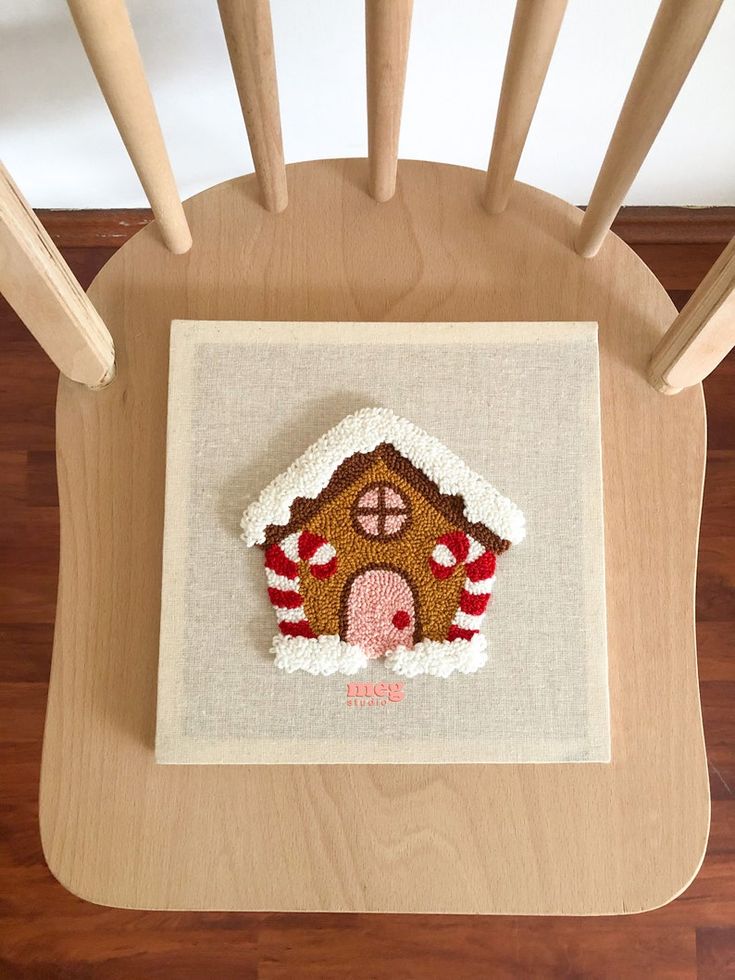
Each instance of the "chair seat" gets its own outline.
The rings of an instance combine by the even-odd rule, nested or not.
[[[582,213],[540,190],[517,183],[507,212],[491,218],[480,204],[484,173],[446,165],[401,161],[397,195],[379,206],[366,194],[367,162],[350,160],[300,164],[289,167],[290,205],[280,216],[261,209],[254,176],[223,183],[191,199],[185,206],[195,244],[185,257],[168,254],[154,225],[138,233],[106,264],[89,291],[115,340],[118,369],[116,382],[97,393],[61,378],[56,412],[61,529],[59,598],[42,768],[40,817],[44,851],[51,870],[71,892],[98,903],[137,908],[587,914],[632,912],[661,906],[687,887],[703,859],[709,824],[709,796],[697,682],[693,596],[705,453],[705,419],[701,385],[670,399],[653,392],[643,376],[647,358],[676,312],[660,283],[627,246],[611,234],[596,258],[585,261],[571,247]],[[599,321],[600,333],[608,623],[613,763],[609,765],[158,767],[153,754],[161,572],[169,326],[172,318],[220,320]]]

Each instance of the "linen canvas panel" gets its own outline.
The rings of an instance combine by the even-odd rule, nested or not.
[[[290,323],[174,321],[171,328],[165,521],[156,749],[157,761],[169,764],[398,764],[608,762],[610,758],[597,324],[591,323]],[[412,547],[418,587],[405,590],[394,557],[358,577],[349,575],[348,540],[358,539],[356,555],[377,527],[410,537],[427,501],[452,503],[457,520]],[[361,601],[363,634],[378,580],[391,585],[396,610],[388,633],[415,638],[394,650],[388,637],[354,636],[336,612]],[[398,474],[390,482],[365,470],[362,484],[351,482],[356,458]],[[331,588],[334,607],[320,628],[311,597]],[[457,581],[454,604],[441,613],[441,579]],[[320,492],[332,476],[343,494],[322,507]],[[328,513],[334,530],[316,535]],[[442,636],[430,631],[443,614]]]

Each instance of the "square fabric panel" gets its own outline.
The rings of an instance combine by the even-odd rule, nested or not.
[[[594,323],[226,323],[174,321],[171,336],[166,497],[156,755],[161,764],[344,764],[609,762],[610,746],[607,669],[597,327]]]

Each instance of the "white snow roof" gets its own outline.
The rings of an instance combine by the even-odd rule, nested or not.
[[[381,444],[388,443],[436,484],[442,495],[461,495],[464,501],[464,516],[470,523],[480,523],[500,538],[516,544],[525,538],[525,518],[520,509],[436,439],[409,421],[384,408],[365,408],[345,418],[327,432],[263,490],[259,496],[244,512],[241,523],[243,540],[250,546],[265,543],[265,531],[270,525],[285,526],[290,522],[292,504],[298,498],[314,499],[324,490],[338,466],[355,453],[370,453]]]

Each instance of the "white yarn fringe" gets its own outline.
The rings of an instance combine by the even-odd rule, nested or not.
[[[280,634],[274,637],[271,650],[275,657],[275,666],[289,673],[301,670],[316,676],[327,676],[337,673],[350,675],[356,673],[367,666],[368,659],[361,647],[343,642],[338,635],[325,635],[313,638],[286,636]]]
[[[386,654],[386,666],[395,673],[410,678],[424,674],[447,679],[454,671],[465,674],[474,673],[487,663],[487,640],[483,634],[478,633],[469,640],[439,641],[426,640],[418,643],[411,649],[400,647]]]
[[[417,644],[411,649],[400,647],[386,654],[384,664],[392,672],[409,678],[424,675],[446,678],[456,672],[466,674],[474,673],[487,663],[487,641],[484,635],[477,634],[469,640],[439,641],[426,640]],[[314,638],[284,636],[279,634],[273,640],[271,651],[274,655],[276,667],[290,673],[302,670],[315,676],[327,676],[337,673],[352,675],[365,668],[369,658],[360,646],[344,642],[339,636],[327,635]]]

